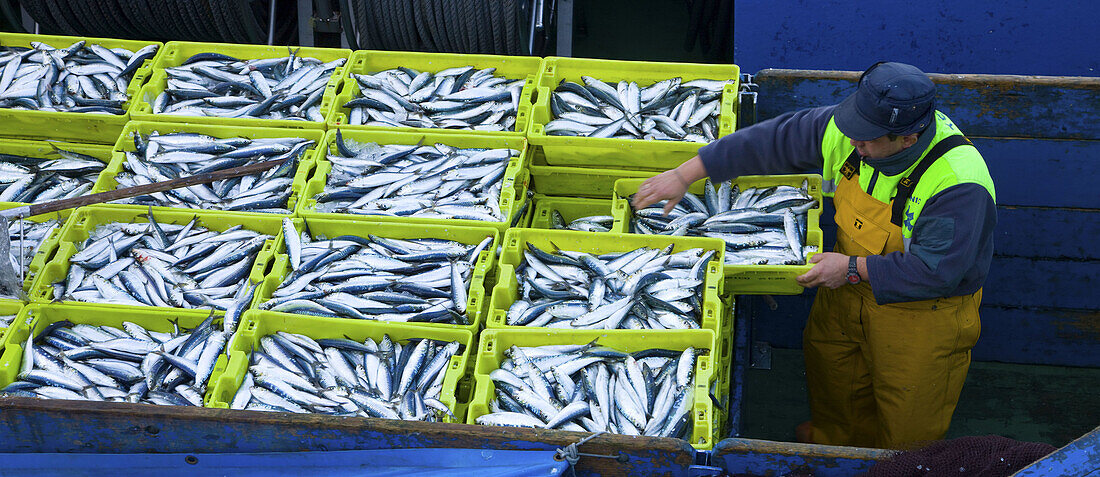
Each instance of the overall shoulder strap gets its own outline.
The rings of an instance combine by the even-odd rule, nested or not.
[[[923,174],[928,170],[933,163],[953,148],[966,145],[972,145],[971,141],[963,135],[953,135],[945,138],[934,145],[917,166],[908,176],[900,181],[897,187],[897,193],[893,199],[891,221],[894,225],[901,226],[906,204]]]

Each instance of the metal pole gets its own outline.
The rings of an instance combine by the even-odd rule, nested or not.
[[[275,21],[276,0],[271,0],[270,6],[269,17],[269,25],[267,41],[267,45],[272,45],[274,41]]]
[[[572,56],[573,13],[573,0],[558,0],[558,17],[556,45],[556,55],[564,57]]]
[[[314,36],[310,21],[313,15],[313,7],[312,0],[298,0],[298,20],[299,46],[311,47],[315,45],[314,40]]]

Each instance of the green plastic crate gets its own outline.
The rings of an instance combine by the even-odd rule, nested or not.
[[[541,195],[607,199],[613,195],[615,181],[622,178],[646,178],[652,176],[655,172],[647,171],[569,167],[562,167],[539,165],[531,165],[530,170],[531,189]]]
[[[804,274],[812,268],[811,264],[804,265],[724,265],[725,291],[734,294],[773,294],[794,295],[801,294],[805,289],[795,281],[795,277]],[[817,174],[793,174],[788,175],[754,176],[742,176],[733,180],[733,184],[743,190],[753,187],[770,187],[778,185],[786,185],[800,187],[805,180],[808,184],[809,194],[818,201],[818,206],[807,211],[807,230],[806,245],[816,246],[819,252],[823,251],[823,234],[819,225],[822,205],[822,177]],[[628,197],[636,192],[645,179],[623,179],[616,182],[615,189],[614,208],[615,224],[612,231],[628,234],[633,212]],[[700,180],[693,184],[689,191],[699,195],[703,193],[705,181]],[[807,254],[807,259],[814,254]]]
[[[113,145],[129,118],[141,88],[151,73],[153,63],[164,53],[164,46],[161,42],[101,38],[10,33],[0,33],[0,45],[30,47],[32,42],[43,42],[55,48],[63,48],[81,40],[110,48],[126,48],[135,52],[141,48],[154,44],[159,45],[157,54],[134,72],[126,91],[130,99],[122,105],[127,114],[118,115],[24,110],[0,108],[0,124],[4,124],[0,135],[30,139],[45,139]]]
[[[50,303],[55,301],[53,284],[67,277],[70,266],[69,259],[78,251],[77,244],[82,243],[97,226],[108,223],[147,223],[148,211],[107,205],[96,205],[78,209],[63,228],[58,239],[59,246],[52,259],[43,269],[32,286],[30,301],[38,303]],[[186,209],[163,208],[152,211],[158,223],[185,224],[198,217],[197,225],[212,230],[223,231],[236,225],[243,225],[247,229],[272,236],[256,254],[249,278],[250,283],[260,283],[271,263],[276,241],[281,241],[281,217],[256,214],[247,217]],[[95,303],[96,307],[123,310],[129,313],[135,310],[159,310],[163,312],[174,312],[177,308]]]
[[[157,96],[167,88],[167,74],[165,68],[179,66],[187,59],[196,54],[205,52],[225,54],[242,60],[276,58],[289,56],[289,49],[285,46],[249,45],[221,43],[183,42],[174,41],[165,44],[163,54],[159,56],[153,66],[153,72],[147,83],[141,90],[130,113],[134,120],[196,123],[201,124],[217,124],[252,127],[276,127],[298,129],[325,129],[325,122],[253,118],[228,118],[208,116],[192,116],[153,114],[151,105]],[[315,58],[324,62],[350,57],[352,51],[345,49],[302,47],[292,47],[298,56]],[[333,71],[320,103],[320,115],[327,117],[336,95],[337,89],[348,65],[346,63]]]
[[[524,260],[523,252],[528,242],[543,250],[552,250],[555,246],[562,250],[579,251],[598,254],[630,251],[641,247],[664,248],[674,244],[673,252],[694,248],[717,251],[716,257],[708,264],[704,284],[701,314],[701,328],[721,333],[721,312],[722,276],[721,265],[725,255],[724,244],[720,239],[693,237],[677,237],[608,233],[595,233],[561,230],[511,229],[505,235],[499,263],[497,283],[493,290],[487,328],[532,329],[526,326],[510,326],[505,324],[507,311],[518,296],[518,284],[514,268]],[[616,333],[625,330],[609,330]]]
[[[228,347],[229,361],[224,373],[220,373],[212,392],[206,396],[206,407],[227,409],[248,371],[251,350],[260,348],[260,338],[281,331],[305,335],[314,339],[330,339],[347,338],[361,342],[369,338],[380,340],[385,335],[398,342],[404,342],[412,338],[424,338],[449,342],[458,340],[464,348],[461,353],[454,354],[446,371],[442,390],[439,399],[451,409],[459,423],[464,422],[465,410],[456,397],[456,389],[460,380],[464,378],[473,343],[473,336],[470,331],[458,329],[427,328],[396,323],[337,319],[266,312],[251,310],[246,313],[238,330]],[[452,422],[448,416],[445,422]]]
[[[4,340],[4,350],[0,360],[0,388],[14,382],[21,366],[24,346],[29,336],[38,333],[50,324],[63,320],[70,320],[73,324],[104,325],[122,328],[124,322],[132,322],[152,331],[161,332],[173,332],[177,323],[180,328],[188,329],[193,328],[209,317],[209,312],[202,310],[162,309],[142,309],[134,307],[124,313],[120,313],[114,308],[85,304],[76,305],[54,304],[30,304],[22,309],[6,336]],[[218,358],[208,383],[213,383],[225,370],[228,363],[227,356],[223,353]],[[214,321],[216,327],[220,327],[221,319],[216,317]],[[207,396],[211,393],[213,386],[207,386]]]
[[[485,280],[492,272],[495,260],[494,250],[500,242],[500,234],[496,229],[489,227],[472,227],[453,225],[435,225],[324,219],[320,218],[294,219],[295,228],[300,232],[307,229],[313,236],[315,240],[321,237],[333,238],[344,235],[351,235],[365,238],[369,235],[398,239],[438,238],[476,245],[489,236],[493,236],[493,243],[482,252],[475,266],[468,291],[467,310],[471,325],[461,325],[426,323],[409,323],[409,325],[464,329],[474,333],[478,330],[488,306]],[[273,265],[254,295],[253,308],[270,299],[290,270],[284,242],[280,234],[278,242],[272,250]],[[363,321],[349,318],[332,318],[343,321]],[[270,312],[279,315],[291,315],[292,313]]]
[[[391,131],[411,131],[423,133],[471,133],[525,137],[538,76],[542,68],[542,59],[537,57],[412,52],[400,51],[361,50],[353,53],[340,92],[336,97],[327,120],[328,128]],[[525,83],[521,91],[514,129],[510,131],[487,132],[457,129],[429,128],[397,128],[346,124],[350,109],[342,106],[360,95],[359,83],[350,75],[355,74],[370,74],[399,67],[411,68],[419,71],[436,72],[449,68],[471,66],[479,69],[496,68],[495,75],[514,80],[524,79]]]
[[[534,214],[531,219],[531,224],[529,228],[538,229],[553,229],[551,225],[551,215],[553,211],[558,211],[564,219],[566,224],[579,218],[597,215],[611,216],[612,201],[608,200],[561,197],[556,197],[540,195],[534,197],[535,203]]]
[[[694,405],[692,410],[693,430],[690,444],[697,450],[710,450],[713,444],[724,437],[718,433],[720,413],[715,410],[708,394],[710,385],[715,381],[714,366],[715,334],[709,330],[657,331],[637,330],[625,330],[617,332],[532,329],[526,330],[496,330],[485,330],[481,335],[474,375],[476,384],[474,396],[468,411],[467,424],[475,424],[478,417],[490,413],[489,404],[495,396],[495,386],[489,375],[505,359],[504,352],[512,346],[527,347],[553,345],[583,345],[598,339],[597,344],[625,352],[633,352],[655,348],[683,351],[689,347],[708,350],[696,360]]]
[[[510,148],[520,151],[520,155],[511,159],[503,177],[500,198],[500,211],[506,217],[504,222],[490,222],[471,220],[348,214],[316,212],[316,196],[324,190],[332,166],[325,153],[338,154],[335,141],[336,130],[327,132],[323,149],[316,156],[312,174],[304,190],[296,212],[298,217],[361,220],[376,222],[415,223],[480,227],[485,226],[495,227],[502,232],[509,228],[510,220],[522,205],[529,183],[529,178],[526,142],[523,138],[474,134],[439,134],[435,132],[425,133],[410,131],[378,131],[344,130],[340,133],[345,140],[353,140],[360,143],[371,142],[382,144],[433,144],[440,143],[459,148]]]
[[[228,215],[252,216],[257,215],[281,217],[292,215],[297,205],[301,192],[305,188],[306,180],[313,163],[313,156],[322,149],[317,146],[323,142],[325,132],[318,130],[300,129],[294,130],[271,128],[141,121],[130,121],[114,146],[111,160],[108,166],[101,174],[92,192],[97,193],[115,190],[118,185],[116,178],[119,173],[125,170],[125,152],[135,151],[133,135],[136,132],[145,136],[153,132],[170,133],[182,132],[203,134],[219,138],[244,137],[253,139],[298,137],[315,141],[315,145],[305,150],[300,158],[292,186],[292,193],[288,199],[286,207],[291,214],[276,214],[242,211],[226,211],[210,209],[190,209],[162,206],[156,206],[153,210],[206,210]],[[148,206],[116,203],[110,203],[114,207],[148,210]]]
[[[634,169],[664,170],[673,168],[692,158],[703,144],[681,141],[650,141],[646,140],[555,136],[545,134],[545,125],[553,119],[549,104],[551,94],[562,79],[583,84],[581,76],[591,76],[613,85],[621,81],[633,81],[644,87],[670,78],[681,77],[685,82],[697,79],[735,80],[723,89],[717,137],[733,133],[736,123],[735,110],[738,94],[740,71],[736,65],[649,62],[594,59],[550,57],[544,61],[527,136],[531,144],[543,147],[548,165],[562,166],[619,167]]]

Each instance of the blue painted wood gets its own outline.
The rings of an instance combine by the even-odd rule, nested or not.
[[[587,434],[560,431],[480,426],[324,416],[114,403],[66,401],[7,397],[0,400],[0,449],[16,453],[234,453],[334,451],[385,449],[468,448],[491,450],[529,450],[552,451],[578,441]],[[624,457],[622,462],[606,458],[583,458],[575,468],[579,475],[648,475],[669,474],[684,475],[695,462],[697,452],[683,440],[611,435],[602,435],[581,446],[580,452]]]
[[[1070,141],[1054,140],[973,138],[973,142],[985,159],[995,186],[998,205],[1080,208],[1100,209],[1100,194],[1096,190],[1096,179],[1100,174],[1100,141]]]
[[[737,475],[742,474],[759,476],[812,475],[819,477],[848,477],[862,474],[871,468],[875,462],[891,457],[896,451],[872,449],[778,442],[731,438],[719,442],[712,452],[712,463],[719,465],[729,474]]]
[[[553,451],[509,451],[474,449],[387,449],[382,450],[328,451],[265,453],[196,453],[192,454],[122,453],[114,454],[0,453],[4,474],[12,475],[63,476],[134,475],[156,475],[160,477],[206,475],[262,476],[339,475],[360,475],[365,471],[370,475],[399,477],[413,475],[464,477],[473,472],[488,472],[498,476],[562,476],[569,467],[567,462],[555,460]]]
[[[734,351],[730,401],[730,430],[729,437],[740,437],[744,402],[744,385],[746,371],[750,365],[751,324],[751,310],[735,301],[734,322]]]
[[[998,221],[995,240],[995,253],[999,256],[1069,259],[1074,260],[1100,260],[1100,247],[1096,247],[1095,238],[1100,236],[1100,211],[1093,210],[1027,207],[1023,208],[998,206]]]
[[[1047,477],[1058,476],[1073,477],[1095,475],[1100,468],[1100,426],[1090,432],[1051,454],[1017,472],[1013,477]]]
[[[987,75],[947,75],[931,74],[931,78],[937,85],[937,108],[946,114],[970,137],[999,137],[1078,139],[1100,139],[1100,121],[1096,121],[1096,108],[1100,103],[1100,79],[1075,77],[1030,77]],[[854,91],[860,71],[787,70],[767,69],[758,72],[754,79],[759,86],[757,119],[761,121],[789,112],[805,108],[837,104]]]
[[[1086,45],[1100,44],[1100,36],[1091,20],[1100,16],[1100,3],[1069,0],[1034,2],[1023,0],[973,0],[963,5],[947,0],[912,2],[897,0],[862,2],[850,0],[830,0],[809,2],[796,0],[734,2],[734,60],[745,72],[770,67],[779,68],[861,70],[876,61],[887,59],[912,63],[930,72],[1004,74],[1100,76],[1100,58],[1088,52]]]
[[[1038,308],[1062,308],[1086,311],[1100,311],[1100,301],[1097,289],[1100,284],[1100,261],[1094,260],[1084,261],[1058,260],[995,256],[991,265],[989,275],[984,286],[983,304],[1013,307]]]
[[[1095,311],[1080,311],[1060,309],[1031,309],[983,305],[980,310],[982,325],[981,335],[971,355],[975,361],[993,361],[1010,363],[1089,367],[1100,367],[1100,322]],[[814,293],[808,292],[798,296],[775,296],[778,310],[770,311],[760,297],[738,295],[738,304],[752,314],[752,340],[767,342],[776,347],[790,349],[801,349],[802,333],[813,301]]]

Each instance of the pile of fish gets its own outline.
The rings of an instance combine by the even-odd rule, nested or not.
[[[360,91],[357,97],[342,106],[348,110],[348,124],[393,127],[468,129],[483,131],[510,131],[514,128],[524,79],[510,79],[494,76],[495,68],[477,69],[471,66],[446,69],[435,73],[421,72],[403,67],[367,75],[353,74]]]
[[[717,139],[723,87],[734,82],[702,79],[684,82],[678,77],[661,81],[642,88],[635,82],[620,81],[615,87],[591,76],[582,76],[583,84],[563,80],[552,94],[549,103],[553,119],[545,126],[545,134],[560,136],[578,136],[604,138],[685,141],[707,143]]]
[[[332,165],[324,190],[316,196],[318,212],[487,221],[500,222],[505,220],[499,206],[503,180],[510,158],[518,155],[519,151],[512,149],[497,149],[457,148],[441,144],[427,145],[381,145],[374,143],[358,144],[337,135],[338,154],[327,156]]]
[[[0,316],[0,328],[6,329],[10,327],[13,321],[18,315],[15,314],[11,315],[4,315]]]
[[[151,106],[154,114],[193,116],[210,116],[226,118],[256,118],[311,121],[320,122],[326,120],[320,111],[321,99],[334,71],[345,64],[346,59],[341,58],[326,63],[314,58],[298,56],[294,50],[287,57],[243,60],[217,53],[199,53],[185,60],[181,66],[165,68],[167,79],[166,89],[155,98]]]
[[[248,277],[257,254],[271,236],[245,229],[238,225],[221,232],[199,226],[197,218],[184,225],[158,223],[150,212],[148,223],[110,223],[99,226],[90,233],[90,237],[78,245],[78,251],[69,259],[70,267],[66,278],[54,284],[54,297],[59,300],[145,306],[188,308],[210,308],[226,310],[225,327],[227,334],[232,334],[240,315],[249,304],[255,287],[249,284]]]
[[[694,403],[695,366],[699,351],[690,347],[682,352],[664,349],[650,349],[629,354],[593,344],[584,345],[524,347],[513,346],[505,353],[508,357],[499,368],[489,373],[497,392],[489,407],[492,412],[475,418],[478,424],[487,425],[559,429],[582,432],[606,432],[629,435],[690,438],[691,409]]]
[[[35,110],[122,115],[127,111],[125,106],[129,99],[127,89],[134,72],[157,53],[158,45],[150,45],[133,52],[125,48],[108,48],[81,40],[60,50],[41,42],[32,42],[32,48],[18,47],[0,47],[0,107]]]
[[[291,269],[269,301],[262,303],[259,308],[266,310],[323,316],[385,321],[444,323],[466,325],[470,324],[467,314],[468,288],[478,256],[493,242],[491,235],[473,246],[450,240],[432,239],[401,240],[370,235],[366,238],[346,235],[327,240],[314,240],[305,232],[298,234],[289,219],[285,219],[283,236]]]
[[[135,151],[125,153],[124,170],[115,175],[119,187],[129,187],[153,183],[262,162],[280,160],[284,163],[260,173],[115,201],[120,203],[183,208],[291,214],[286,204],[292,193],[291,186],[301,157],[314,141],[295,137],[250,139],[238,137],[220,139],[196,133],[178,133],[142,135],[134,132]]]
[[[559,229],[594,232],[609,232],[614,220],[613,216],[588,216],[579,218],[567,223],[561,213],[557,210],[551,210],[550,223],[552,229]]]
[[[77,324],[64,320],[52,323],[35,336],[28,337],[23,352],[22,367],[14,382],[0,391],[5,395],[58,399],[108,401],[201,407],[209,378],[226,343],[226,335],[214,327],[212,315],[191,331],[177,328],[172,332],[150,331],[132,322],[123,322],[123,328]]]
[[[26,269],[33,259],[42,242],[53,234],[61,224],[58,219],[50,219],[39,222],[35,222],[24,220],[17,220],[10,223],[8,227],[8,235],[10,243],[9,253],[11,266],[18,278],[23,279],[26,275]],[[19,299],[21,297],[0,294],[0,298]]]
[[[48,159],[10,154],[0,154],[0,202],[15,202],[34,203],[80,196],[91,190],[100,173],[106,166],[105,162],[94,157],[54,147],[55,152],[62,157],[55,159]]]
[[[702,199],[689,191],[668,216],[663,215],[665,200],[635,212],[631,221],[631,231],[635,233],[674,235],[696,235],[723,239],[726,243],[725,264],[730,265],[756,265],[769,264],[798,265],[805,264],[807,255],[817,251],[816,247],[805,243],[807,231],[807,211],[819,206],[818,201],[810,196],[805,180],[801,188],[783,185],[765,188],[748,188],[743,191],[725,181],[716,189],[708,178]]]
[[[252,352],[249,370],[230,404],[231,409],[327,414],[408,420],[439,421],[445,416],[456,419],[451,410],[439,400],[445,375],[452,356],[461,352],[462,345],[456,341],[450,343],[428,339],[410,340],[403,345],[394,341],[386,334],[378,343],[370,337],[361,342],[345,338],[315,340],[303,335],[280,331],[260,339],[260,346]]]
[[[714,250],[690,249],[672,254],[672,245],[664,249],[639,248],[628,252],[599,255],[568,251],[546,252],[528,243],[524,262],[515,268],[520,295],[507,311],[506,324],[513,326],[598,329],[695,329],[700,327],[702,294],[707,265],[715,255]]]

